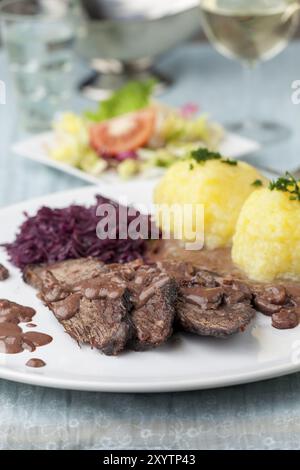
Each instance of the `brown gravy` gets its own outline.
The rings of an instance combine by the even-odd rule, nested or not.
[[[31,358],[26,362],[26,366],[34,368],[40,368],[45,366],[47,364],[44,361],[38,358]]]
[[[171,259],[190,263],[197,267],[199,267],[222,274],[233,274],[241,278],[245,278],[245,275],[233,264],[231,257],[231,248],[221,248],[213,250],[200,250],[194,251],[185,249],[183,245],[178,240],[158,240],[160,241],[150,242],[149,247],[148,255],[151,261],[158,261],[166,259],[170,260]]]
[[[14,323],[16,324],[30,322],[36,313],[36,312],[33,308],[23,306],[5,299],[0,299],[0,326],[2,322]]]
[[[282,280],[277,280],[270,283],[262,283],[251,281],[247,277],[233,262],[231,258],[231,247],[212,250],[205,249],[196,251],[186,250],[182,243],[177,240],[159,240],[154,242],[150,242],[148,246],[148,259],[152,262],[157,262],[165,260],[172,260],[190,263],[195,267],[215,272],[221,275],[228,276],[233,276],[237,279],[244,280],[254,293],[255,297],[256,306],[259,311],[264,314],[272,317],[272,326],[279,329],[295,328],[300,322],[300,284],[294,281]]]
[[[42,333],[34,331],[30,331],[23,334],[23,337],[30,342],[34,344],[35,347],[39,347],[44,346],[52,342],[53,338],[49,335]]]
[[[248,284],[260,286],[263,286],[270,283],[256,282],[249,280],[244,272],[237,267],[233,262],[231,256],[231,248],[229,247],[210,250],[205,249],[196,251],[186,250],[180,241],[176,240],[159,240],[154,242],[150,242],[148,248],[148,257],[151,261],[174,260],[190,263],[199,268],[215,272],[222,275],[232,275],[237,278],[246,280]],[[295,295],[300,298],[300,283],[298,282],[286,280],[276,280],[271,283],[273,285],[283,285]]]
[[[31,321],[36,312],[35,310],[5,299],[0,299],[0,353],[11,354],[15,354],[23,352],[25,350],[32,352],[38,347],[48,344],[52,341],[52,337],[43,333],[32,331],[24,333],[22,329],[19,325],[21,323],[26,323]]]

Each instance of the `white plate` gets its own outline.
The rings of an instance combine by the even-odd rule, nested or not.
[[[44,386],[96,391],[133,392],[155,392],[189,390],[217,387],[254,381],[275,377],[300,370],[300,327],[292,330],[280,331],[271,327],[269,318],[259,314],[251,327],[246,332],[224,340],[205,338],[182,334],[165,346],[155,350],[146,352],[129,352],[116,357],[107,357],[87,347],[79,348],[76,343],[65,333],[52,314],[36,297],[33,289],[23,283],[19,271],[9,266],[11,271],[11,279],[0,284],[0,298],[7,298],[35,308],[38,312],[34,320],[38,325],[38,330],[52,335],[54,340],[51,344],[38,349],[33,355],[46,361],[47,367],[40,369],[30,369],[24,365],[32,353],[26,352],[12,356],[0,354],[0,378]],[[52,207],[62,207],[73,202],[82,204],[91,203],[99,188],[91,187],[47,196],[0,210],[1,243],[12,240],[23,217],[23,210],[33,213],[42,205],[46,204]],[[102,184],[101,193],[109,197],[127,195],[129,201],[137,201],[143,203],[150,203],[153,182],[133,185],[124,184],[117,186]],[[0,250],[0,262],[7,262],[5,252]]]
[[[51,159],[48,154],[48,149],[53,145],[54,135],[52,132],[48,132],[31,137],[14,145],[12,149],[15,153],[23,157],[48,166],[72,175],[77,177],[90,183],[98,185],[101,181],[105,181],[115,183],[121,181],[116,172],[104,172],[100,177],[96,177],[78,169]],[[220,151],[223,155],[232,157],[233,158],[238,158],[256,151],[260,148],[259,144],[256,142],[237,135],[228,133],[225,138],[221,146]],[[137,180],[142,180],[149,179],[149,176],[154,177],[161,173],[161,170],[151,172],[148,176],[142,175],[134,179]]]

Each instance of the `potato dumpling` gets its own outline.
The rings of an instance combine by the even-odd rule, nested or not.
[[[154,196],[155,204],[170,206],[176,204],[190,204],[196,207],[200,204],[204,206],[204,226],[205,246],[209,249],[230,245],[241,208],[248,197],[257,188],[252,184],[257,180],[266,181],[256,169],[244,162],[233,163],[216,159],[198,163],[192,158],[175,163],[166,173],[155,189]],[[163,218],[158,214],[157,219],[161,229],[165,230]],[[180,218],[175,220],[172,232],[176,231],[176,223],[181,224]],[[185,218],[183,224],[187,223]]]
[[[234,262],[252,279],[259,281],[271,281],[277,278],[285,278],[300,279],[300,201],[290,199],[290,193],[263,188],[256,191],[247,199],[240,213],[233,242],[232,257]]]

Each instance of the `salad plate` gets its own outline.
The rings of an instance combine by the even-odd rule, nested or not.
[[[29,350],[13,355],[0,354],[0,378],[43,386],[92,391],[119,392],[158,392],[192,390],[233,385],[262,380],[295,372],[300,370],[300,356],[299,327],[290,330],[280,331],[270,327],[269,318],[258,314],[251,327],[242,334],[223,340],[212,338],[199,338],[186,334],[182,334],[160,348],[145,352],[128,352],[116,357],[109,357],[87,347],[80,347],[63,330],[49,310],[38,299],[34,290],[23,282],[21,273],[8,262],[6,252],[0,249],[0,263],[4,263],[10,270],[10,279],[0,284],[0,298],[8,298],[33,308],[38,312],[34,318],[38,330],[53,336],[53,342],[39,349],[38,356],[48,365],[40,369],[34,369],[24,366],[30,355]],[[88,187],[59,193],[29,201],[0,210],[0,222],[1,226],[0,243],[4,243],[13,239],[24,217],[24,211],[33,214],[42,206],[63,207],[75,202],[82,205],[89,205],[99,191],[99,187]],[[127,198],[128,202],[150,204],[154,181],[149,180],[147,183],[139,182],[135,185],[127,183],[109,184],[104,181],[101,186],[101,194],[107,197],[118,199]]]
[[[105,181],[113,183],[120,182],[120,178],[115,171],[107,171],[98,176],[93,175],[77,168],[50,158],[48,150],[53,144],[55,137],[54,132],[47,132],[30,137],[15,144],[12,148],[13,152],[19,156],[47,166],[71,175],[92,184],[97,185]],[[245,155],[252,153],[260,149],[260,145],[256,142],[233,133],[227,133],[219,149],[222,154],[235,158],[240,158]],[[162,174],[163,169],[159,168],[153,168],[145,174],[140,174],[134,177],[134,181],[139,180],[151,179],[156,178]]]
[[[73,175],[93,184],[106,180],[114,183],[122,180],[154,178],[176,162],[189,157],[191,153],[201,147],[220,152],[226,157],[237,158],[258,150],[259,144],[234,134],[226,133],[220,124],[212,121],[205,113],[198,114],[198,106],[194,103],[187,103],[177,109],[153,99],[154,83],[151,79],[143,82],[137,81],[129,82],[119,89],[108,99],[99,103],[98,108],[79,113],[69,112],[63,113],[56,118],[49,133],[34,136],[13,146],[14,153]]]

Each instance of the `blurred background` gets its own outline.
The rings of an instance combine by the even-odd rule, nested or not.
[[[157,62],[178,46],[188,41],[206,41],[207,36],[218,51],[227,56],[243,61],[247,47],[257,61],[263,58],[265,48],[267,59],[283,49],[292,35],[300,30],[294,14],[300,3],[296,0],[253,0],[249,2],[240,0],[55,0],[0,0],[0,19],[2,26],[2,41],[6,46],[10,69],[15,80],[17,90],[23,97],[25,110],[31,114],[32,106],[26,102],[26,95],[33,94],[34,100],[38,101],[37,92],[42,97],[41,102],[47,101],[48,115],[42,115],[45,124],[55,109],[55,92],[61,105],[70,93],[67,85],[72,83],[71,62],[74,54],[82,60],[86,69],[86,74],[76,85],[86,98],[98,101],[104,99],[129,80],[155,77],[160,91],[174,83],[174,77],[157,68]],[[235,16],[226,21],[221,11],[233,12]],[[247,19],[251,9],[260,15],[259,20],[254,16]],[[251,28],[255,31],[256,37],[250,37]],[[42,80],[48,84],[43,93]],[[55,90],[55,81],[59,82],[59,87]]]
[[[131,0],[29,0],[13,1],[0,0],[0,21],[2,18],[2,33],[14,70],[18,64],[22,65],[22,76],[26,70],[29,60],[39,56],[42,62],[42,42],[59,52],[57,61],[61,60],[64,48],[66,58],[71,47],[75,47],[76,55],[86,62],[86,66],[90,73],[79,86],[81,91],[86,97],[97,100],[106,98],[111,91],[118,88],[129,79],[145,79],[149,74],[157,78],[162,87],[171,83],[171,78],[160,74],[155,68],[155,63],[162,55],[179,44],[192,38],[200,37],[200,18],[198,0],[141,0],[137,1]],[[57,23],[51,32],[51,26],[43,21],[43,16],[58,18]],[[71,18],[74,30],[70,31]]]
[[[35,133],[51,129],[55,116],[64,111],[80,112],[106,98],[125,83],[134,79],[142,80],[152,77],[156,79],[156,94],[164,103],[179,107],[192,101],[203,113],[208,114],[228,130],[247,137],[260,144],[264,149],[263,157],[257,153],[248,157],[253,163],[273,169],[281,168],[283,159],[290,160],[284,165],[293,169],[298,164],[297,139],[298,108],[291,101],[291,84],[298,79],[299,40],[294,41],[300,33],[298,18],[300,3],[296,0],[187,0],[0,0],[1,47],[0,56],[0,79],[6,83],[10,115],[14,116],[12,130],[16,139],[16,122],[20,123],[19,129]],[[289,151],[280,143],[285,140],[289,142]],[[277,143],[276,149],[265,145]],[[6,113],[2,107],[2,120]]]

